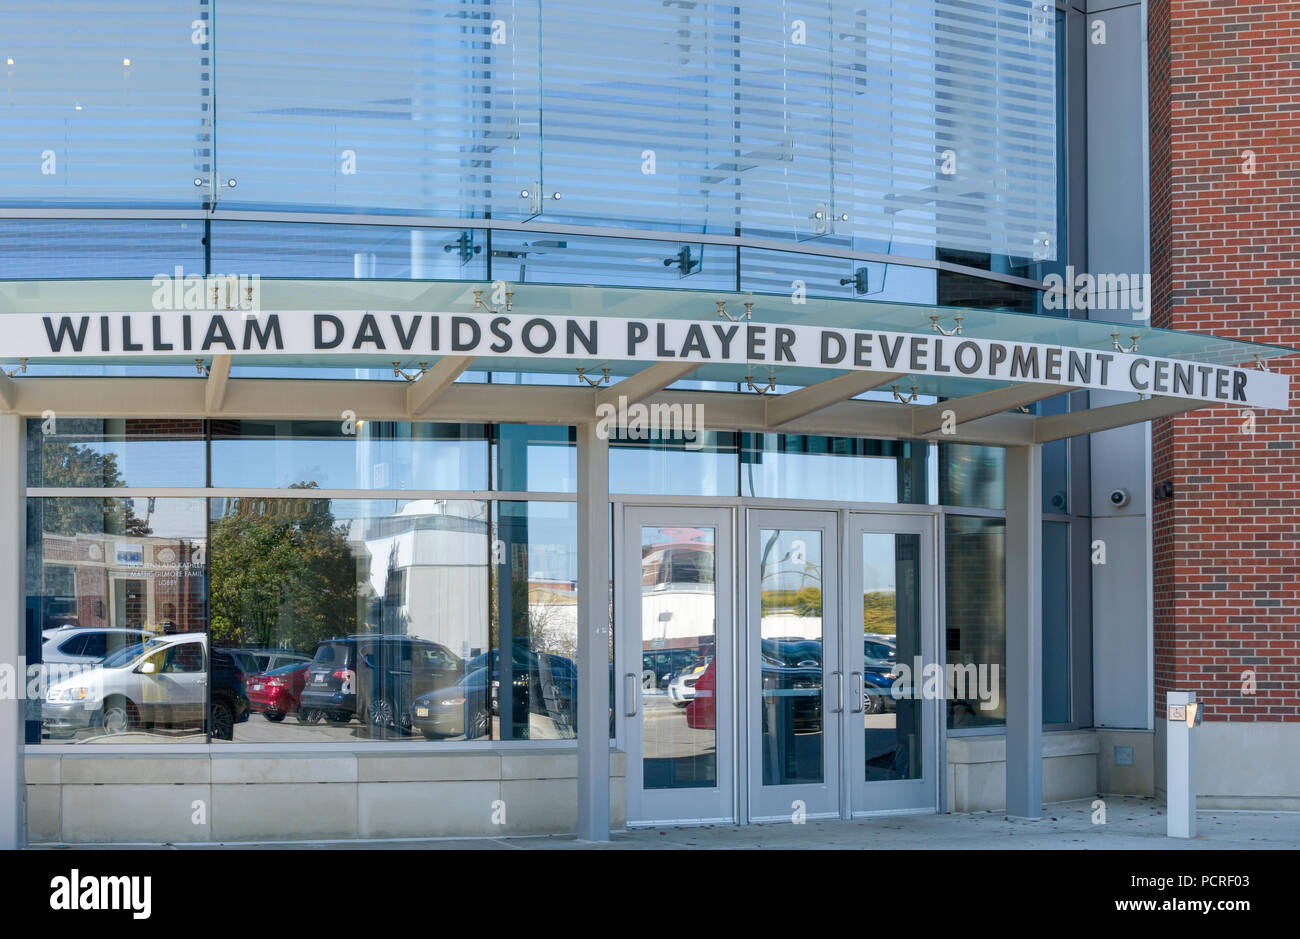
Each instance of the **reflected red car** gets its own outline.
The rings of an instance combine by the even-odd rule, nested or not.
[[[715,661],[711,660],[696,682],[694,697],[686,704],[686,719],[688,727],[695,729],[714,729],[716,725],[716,716],[714,691],[715,685]]]
[[[286,715],[297,711],[300,696],[305,685],[309,662],[302,662],[283,666],[262,674],[251,676],[246,679],[248,697],[252,711],[263,713],[267,720],[274,722],[282,721]]]

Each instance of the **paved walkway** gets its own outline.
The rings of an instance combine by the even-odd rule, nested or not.
[[[508,850],[553,849],[580,850],[835,849],[958,849],[1171,850],[1272,848],[1300,850],[1300,813],[1203,811],[1198,814],[1198,838],[1191,840],[1167,839],[1163,804],[1150,798],[1108,797],[1105,824],[1093,824],[1092,799],[1047,806],[1044,818],[1036,822],[1009,820],[998,814],[892,816],[851,821],[811,821],[803,825],[787,824],[641,829],[613,834],[611,843],[593,844],[580,842],[570,835],[484,839],[438,839],[371,842],[329,842],[290,844],[186,845],[181,848],[371,848],[429,850]]]

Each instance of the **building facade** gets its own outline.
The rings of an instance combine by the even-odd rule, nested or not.
[[[571,832],[597,839],[624,825],[755,822],[882,813],[998,810],[1031,818],[1059,799],[1162,791],[1162,695],[1191,687],[1207,695],[1210,754],[1234,752],[1239,716],[1268,729],[1246,739],[1277,772],[1204,775],[1202,795],[1244,807],[1289,805],[1298,747],[1280,730],[1296,721],[1284,574],[1295,547],[1275,492],[1295,432],[1285,371],[1294,321],[1248,322],[1246,303],[1276,289],[1246,246],[1236,261],[1203,255],[1198,187],[1160,170],[1196,156],[1168,48],[1201,41],[1164,7],[920,0],[812,5],[394,0],[372,10],[341,2],[131,1],[118,10],[19,2],[3,49],[9,128],[0,145],[0,498],[3,659],[12,664],[0,792],[7,843],[316,840]],[[1242,556],[1215,512],[1251,513],[1259,535]],[[1266,206],[1284,184],[1260,145],[1251,196]],[[1257,666],[1256,698],[1235,690],[1237,667]]]
[[[1155,680],[1157,699],[1173,688],[1199,688],[1208,708],[1201,743],[1211,754],[1198,781],[1203,800],[1223,808],[1295,807],[1300,790],[1295,663],[1300,644],[1296,613],[1297,424],[1291,412],[1266,415],[1230,410],[1169,418],[1154,425],[1153,478],[1170,493],[1155,502]],[[1155,283],[1154,325],[1294,346],[1300,336],[1294,268],[1295,184],[1286,149],[1300,131],[1293,104],[1280,93],[1278,77],[1296,69],[1300,35],[1288,10],[1258,4],[1221,11],[1208,4],[1152,3],[1151,78],[1152,273]],[[1295,359],[1283,359],[1275,367],[1295,376]]]

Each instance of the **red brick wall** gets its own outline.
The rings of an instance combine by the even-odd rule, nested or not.
[[[1151,0],[1149,25],[1153,324],[1258,342],[1300,346],[1300,7],[1295,1],[1267,3]],[[1256,412],[1253,433],[1243,433],[1247,415],[1238,408],[1216,407],[1157,422],[1153,428],[1153,479],[1173,482],[1173,499],[1154,501],[1155,685],[1159,711],[1169,690],[1197,690],[1208,703],[1206,720],[1300,721],[1300,428],[1295,391],[1290,412]],[[1300,356],[1278,365],[1300,386]],[[1254,669],[1257,693],[1242,694],[1242,672]],[[1255,153],[1254,174],[1244,171],[1245,150]]]

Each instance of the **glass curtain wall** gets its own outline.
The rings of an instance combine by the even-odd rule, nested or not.
[[[497,489],[562,493],[574,491],[574,437],[572,429],[378,422],[64,420],[54,423],[31,420],[28,427],[27,643],[37,682],[28,701],[27,741],[104,743],[212,740],[267,744],[411,740],[566,739],[576,734],[576,508],[573,502],[495,501],[454,496]],[[197,498],[136,496],[157,487],[195,489]],[[79,497],[77,490],[127,488],[122,498]],[[437,495],[400,496],[421,489]]]
[[[169,741],[205,739],[274,743],[376,740],[445,741],[566,739],[576,736],[576,453],[572,428],[369,422],[347,428],[318,422],[61,419],[28,423],[27,652],[35,683],[28,699],[27,741]],[[1005,529],[1000,451],[939,445],[937,475],[932,444],[714,431],[696,450],[674,441],[616,440],[610,445],[611,489],[615,493],[794,500],[814,491],[854,503],[945,504],[947,659],[953,664],[1005,668]],[[1044,717],[1050,725],[1072,720],[1070,516],[1052,515],[1044,523]],[[1005,719],[1001,673],[992,699],[973,695],[949,700],[949,725],[955,730],[999,726]],[[1054,465],[1044,475],[1062,481],[1065,469]],[[149,495],[161,488],[193,495]]]
[[[61,20],[45,0],[9,0],[3,73],[12,116],[0,145],[0,205],[335,213],[518,220],[756,237],[932,259],[937,249],[995,257],[1004,271],[1056,257],[1057,51],[1055,20],[1018,0],[900,0],[884,5],[835,0],[797,11],[782,2],[654,4],[620,9],[616,23],[599,0],[391,0],[373,17],[346,0],[280,0],[273,15],[256,0],[180,0],[164,9],[149,0],[74,4],[75,16]],[[411,276],[420,279],[493,253],[482,238],[414,229],[400,235]],[[359,271],[391,271],[392,244],[360,238],[353,261]],[[501,260],[545,265],[550,238],[527,241]],[[710,276],[722,261],[696,253],[672,277]],[[617,32],[617,43],[591,42],[592,26],[606,22]],[[53,45],[44,39],[56,28],[76,30],[77,41]]]

